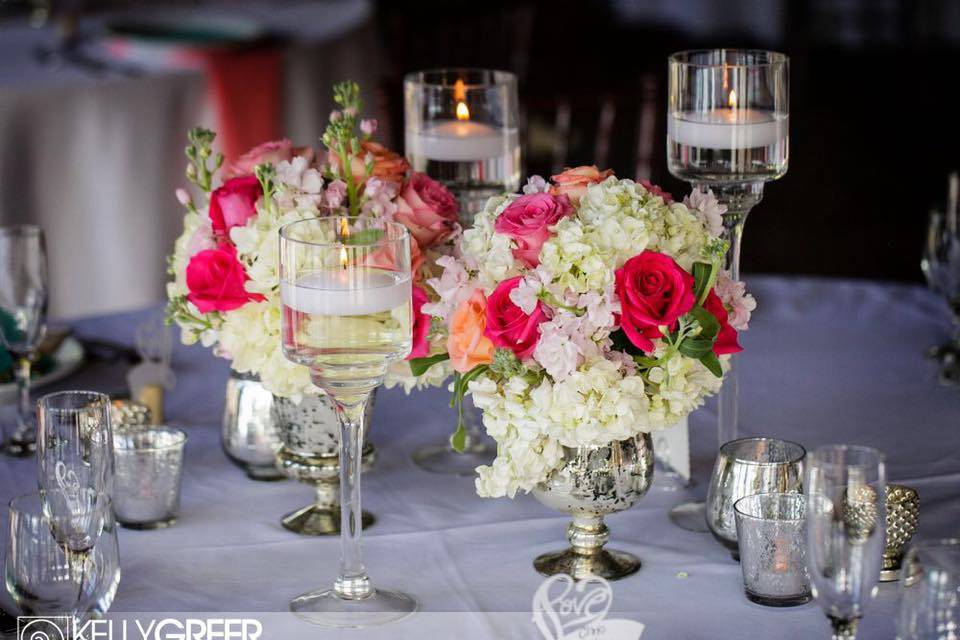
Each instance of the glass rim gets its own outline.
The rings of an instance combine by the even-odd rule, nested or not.
[[[759,466],[773,466],[791,464],[801,461],[806,457],[807,453],[806,449],[801,445],[793,441],[770,437],[747,437],[730,441],[722,445],[720,449],[720,454],[725,455],[740,464],[754,465]],[[799,455],[782,461],[771,462],[759,461],[740,458],[725,452],[728,447],[732,447],[747,442],[779,442],[797,448]]]
[[[113,447],[115,452],[121,450],[125,452],[138,453],[146,453],[183,448],[188,440],[188,435],[183,429],[166,425],[155,425],[146,429],[131,431],[122,431],[113,433]],[[167,444],[155,444],[148,446],[134,446],[118,445],[118,439],[123,439],[129,437],[134,437],[149,434],[158,434],[161,433],[174,435],[175,440]]]
[[[397,242],[410,237],[409,230],[403,225],[397,222],[378,218],[362,218],[347,216],[320,216],[290,222],[280,227],[279,232],[280,238],[285,241],[309,246],[335,248],[351,248],[355,249],[366,248],[373,248]],[[341,241],[329,242],[319,242],[296,239],[289,236],[289,229],[297,225],[314,222],[337,221],[344,219],[350,220],[351,217],[355,220],[377,220],[388,228],[397,230],[399,233],[396,237],[387,239],[382,238],[374,242],[366,243],[352,243],[348,244]]]
[[[103,403],[109,407],[110,403],[110,399],[108,395],[100,392],[84,390],[64,390],[45,394],[36,400],[37,404],[43,406],[44,410],[58,413],[78,411],[86,407],[59,407],[49,406],[49,402],[61,397],[72,396],[80,396],[85,395],[91,398],[97,403]]]
[[[778,498],[787,497],[793,500],[799,499],[803,504],[805,513],[806,507],[806,496],[798,492],[791,493],[783,492],[762,492],[760,493],[743,496],[735,501],[733,507],[736,514],[747,519],[763,521],[788,522],[800,522],[805,520],[806,515],[796,518],[781,517],[771,518],[767,518],[758,516],[742,511],[738,505],[748,499],[754,499],[762,497],[766,497],[777,496]]]
[[[426,88],[446,90],[455,88],[455,84],[448,84],[436,82],[428,82],[422,79],[423,74],[439,74],[451,72],[456,73],[489,73],[494,77],[494,81],[489,83],[469,83],[464,81],[462,86],[466,89],[499,88],[517,84],[517,77],[515,73],[501,69],[493,69],[477,67],[437,67],[408,72],[404,77],[404,84],[415,84]]]
[[[849,462],[829,461],[823,459],[820,454],[827,451],[855,451],[862,454],[866,453],[874,456],[878,465],[883,466],[886,460],[886,455],[877,448],[864,445],[832,444],[827,444],[819,446],[809,453],[808,459],[811,461],[811,466],[815,462],[816,466],[827,467],[836,467],[840,466],[853,467],[869,467],[874,465],[867,462],[853,463]]]
[[[14,512],[34,515],[33,510],[21,507],[20,505],[30,500],[36,499],[40,507],[40,512],[38,515],[43,516],[43,505],[42,501],[44,494],[53,493],[65,493],[65,490],[56,490],[40,489],[33,491],[19,494],[10,499],[7,503],[8,510]],[[112,499],[109,493],[88,487],[77,489],[87,495],[97,495],[98,501],[105,500],[105,506],[108,507],[112,504]]]
[[[17,224],[0,225],[0,236],[19,237],[39,237],[43,236],[43,230],[39,225],[27,223]]]
[[[704,48],[702,49],[690,49],[674,52],[668,56],[668,63],[684,66],[699,68],[757,68],[764,67],[785,66],[789,64],[789,56],[781,52],[770,50],[751,48],[718,48],[712,49]],[[765,62],[747,63],[724,62],[708,63],[693,62],[684,58],[700,54],[711,54],[720,52],[745,55],[750,54],[761,55],[769,58]]]

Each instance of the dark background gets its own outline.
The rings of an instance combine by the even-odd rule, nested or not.
[[[510,69],[518,74],[521,107],[525,114],[525,175],[551,173],[558,107],[569,104],[571,116],[565,165],[594,163],[597,124],[604,99],[616,105],[608,163],[622,178],[636,175],[638,121],[643,122],[642,95],[655,105],[649,177],[680,196],[689,188],[667,174],[665,156],[666,56],[685,48],[751,47],[781,50],[791,57],[791,158],[787,176],[766,186],[764,199],[751,215],[746,227],[742,264],[745,271],[792,273],[918,281],[920,247],[929,207],[945,200],[947,173],[958,166],[953,154],[960,131],[960,119],[952,116],[960,77],[960,3],[947,1],[841,0],[798,0],[786,2],[628,2],[484,2],[379,2],[377,12],[379,40],[389,53],[382,89],[393,117],[402,119],[400,83],[406,71],[439,66],[474,66]]]

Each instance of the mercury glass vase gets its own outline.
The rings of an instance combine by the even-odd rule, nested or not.
[[[641,560],[630,553],[604,548],[609,539],[609,531],[603,520],[604,516],[628,509],[647,492],[653,481],[654,461],[652,441],[649,434],[644,433],[635,437],[601,446],[565,448],[562,464],[531,492],[542,504],[574,517],[566,532],[571,547],[561,551],[544,554],[535,559],[534,566],[543,575],[567,574],[578,580],[594,576],[615,580],[631,575],[641,568]]]
[[[284,516],[281,523],[286,529],[302,535],[339,535],[341,519],[340,507],[339,440],[340,427],[333,401],[326,395],[304,397],[299,404],[287,398],[276,397],[273,402],[274,420],[277,425],[281,445],[276,454],[276,466],[288,477],[314,486],[316,493],[314,502]],[[375,459],[375,449],[367,438],[363,447],[361,464],[363,471],[369,470]],[[376,395],[375,391],[367,404],[365,422],[369,426]],[[375,517],[364,510],[362,514],[362,525],[365,529],[374,523]]]
[[[275,454],[281,444],[273,413],[274,395],[265,388],[256,376],[232,372],[226,386],[226,399],[222,423],[221,440],[224,451],[228,458],[243,469],[251,479],[263,481],[281,480],[285,477],[275,464]]]

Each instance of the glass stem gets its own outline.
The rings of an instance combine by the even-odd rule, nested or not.
[[[32,440],[30,433],[33,422],[32,415],[33,410],[30,401],[31,360],[29,356],[23,356],[18,359],[15,369],[15,375],[18,392],[18,425],[12,439],[16,442],[22,442]]]
[[[361,599],[369,596],[373,591],[363,563],[362,554],[361,468],[362,450],[365,426],[364,422],[365,406],[370,396],[369,392],[365,394],[346,398],[335,398],[340,425],[340,448],[341,564],[340,573],[332,589],[340,597],[346,599]]]
[[[704,191],[712,189],[719,202],[727,206],[727,211],[723,215],[724,232],[723,237],[729,244],[725,258],[723,268],[729,272],[732,279],[736,281],[740,280],[740,263],[742,239],[745,222],[750,211],[763,197],[763,182],[741,184],[723,185],[695,184],[695,188]],[[718,442],[720,446],[738,438],[738,401],[739,389],[735,358],[730,359],[730,367],[726,374],[718,396]]]
[[[859,619],[855,618],[847,620],[833,617],[829,617],[832,629],[832,640],[855,640],[858,623]]]

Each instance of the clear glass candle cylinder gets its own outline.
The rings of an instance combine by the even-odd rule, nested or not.
[[[181,430],[167,427],[158,427],[141,431],[126,431],[115,434],[113,438],[115,462],[114,506],[117,519],[124,527],[137,529],[150,529],[166,527],[174,523],[179,511],[184,447],[188,436]]]
[[[468,224],[490,196],[518,189],[520,181],[520,157],[516,76],[510,72],[479,69],[439,69],[409,73],[404,82],[405,118],[405,152],[414,170],[424,173],[446,185],[458,199],[462,223]]]
[[[913,545],[904,560],[901,575],[902,590],[897,623],[897,640],[908,640],[947,639],[960,637],[960,538],[919,542]]]
[[[805,603],[812,599],[805,557],[805,529],[804,525],[805,497],[799,494],[765,493],[742,497],[734,505],[740,559],[745,592],[748,599],[761,605],[774,606],[791,606]]]
[[[667,150],[669,171],[676,177],[693,183],[716,185],[761,182],[777,179],[787,172],[789,150],[789,59],[782,53],[757,50],[717,49],[685,51],[673,54],[669,59],[669,86]]]

